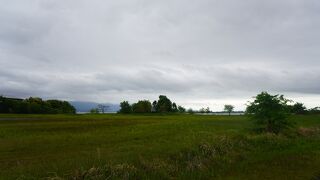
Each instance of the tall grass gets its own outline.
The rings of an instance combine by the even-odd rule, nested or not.
[[[320,122],[319,116],[295,116],[291,119],[296,122],[297,127],[281,135],[252,133],[249,121],[243,116],[208,116],[186,115],[149,116],[113,115],[84,115],[66,116],[62,115],[26,116],[17,116],[20,117],[36,118],[36,120],[0,120],[0,179],[37,179],[41,178],[50,179],[310,179],[318,176],[320,164]],[[17,117],[14,115],[0,115],[0,118]]]

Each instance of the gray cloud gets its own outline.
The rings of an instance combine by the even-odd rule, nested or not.
[[[252,96],[262,90],[285,94],[289,96],[303,101],[309,106],[317,105],[320,95],[320,86],[317,82],[320,77],[320,35],[320,2],[313,0],[302,1],[298,0],[265,1],[243,0],[232,0],[220,1],[204,0],[187,2],[182,0],[160,1],[135,0],[109,1],[96,0],[92,1],[78,0],[68,0],[61,2],[50,0],[36,0],[22,2],[15,0],[0,0],[0,22],[0,94],[20,97],[35,96],[73,100],[89,100],[101,102],[118,102],[124,99],[134,101],[138,99],[156,99],[158,94],[166,94],[180,103],[191,107],[208,106],[220,110],[223,103],[233,103],[242,110],[245,102]]]

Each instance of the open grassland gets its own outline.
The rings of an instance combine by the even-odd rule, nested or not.
[[[315,179],[320,178],[320,116],[292,116],[291,120],[296,124],[294,128],[278,136],[270,134],[256,134],[252,132],[251,122],[244,116],[217,116],[183,115],[114,115],[0,115],[0,179],[91,179],[230,179]]]

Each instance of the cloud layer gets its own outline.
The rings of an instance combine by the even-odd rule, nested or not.
[[[222,1],[210,0],[190,1],[174,0],[166,1],[132,0],[107,1],[99,0],[88,1],[82,0],[67,0],[63,1],[45,0],[20,1],[16,0],[0,0],[0,27],[0,94],[20,97],[37,96],[70,100],[80,100],[116,103],[125,99],[132,101],[139,99],[156,99],[158,94],[166,94],[179,103],[191,107],[209,106],[219,111],[224,103],[233,103],[240,109],[244,109],[244,104],[250,97],[263,90],[284,94],[302,101],[309,106],[319,105],[320,93],[320,86],[317,82],[320,78],[320,35],[320,2],[316,0],[283,0],[279,1],[229,0]]]

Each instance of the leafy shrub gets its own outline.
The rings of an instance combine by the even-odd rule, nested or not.
[[[268,132],[277,134],[284,129],[285,129],[291,126],[291,124],[288,119],[289,111],[288,105],[287,104],[290,100],[285,99],[282,95],[271,95],[266,92],[262,92],[255,97],[255,100],[248,105],[246,110],[246,114],[250,116],[255,122],[255,125],[256,123],[258,129]]]

